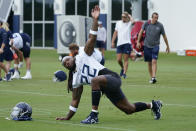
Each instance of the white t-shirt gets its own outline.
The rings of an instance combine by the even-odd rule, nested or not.
[[[13,46],[18,49],[24,48],[23,47],[23,40],[20,34],[18,33],[14,33],[13,35],[12,33],[13,41]]]
[[[75,58],[77,59],[75,60],[76,66],[76,72],[73,73],[73,80],[72,84],[73,88],[77,88],[81,85],[91,84],[91,80],[95,77],[98,76],[99,71],[105,68],[106,67],[102,66],[97,60],[96,61],[92,55],[90,56],[88,56],[84,51],[83,53],[79,53]]]
[[[96,60],[100,63],[101,62],[103,57],[101,53],[98,49],[94,49],[94,51],[92,55],[94,58]],[[84,51],[84,47],[79,47],[79,54],[84,53],[86,53]]]
[[[97,38],[98,41],[104,41],[105,43],[106,39],[106,29],[103,27],[99,28],[101,27],[98,27]]]
[[[116,25],[115,29],[118,33],[118,37],[117,46],[123,45],[124,44],[131,43],[131,33],[132,23],[130,22],[125,23],[121,20],[117,22]]]

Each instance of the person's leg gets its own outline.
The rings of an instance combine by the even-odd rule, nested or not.
[[[124,64],[124,68],[123,66],[124,72],[122,73],[126,75],[126,73],[128,69],[128,65],[129,61],[128,62],[129,58],[129,54],[123,54]]]
[[[157,60],[156,59],[152,59],[152,72],[151,77],[154,78],[156,77],[157,67]]]
[[[31,62],[30,57],[26,57],[28,58],[25,58],[26,68],[26,70],[29,70],[30,72],[31,68]]]
[[[105,48],[99,48],[100,52],[101,50],[102,56],[104,56]]]
[[[152,72],[152,62],[148,62],[148,72],[149,72],[151,79],[153,75]]]
[[[148,109],[151,109],[152,108],[152,104],[150,103],[148,104],[143,102],[139,102],[132,104],[129,103],[126,97],[125,98],[119,101],[115,104],[115,106],[125,113],[128,114],[130,114],[141,111]]]
[[[81,121],[81,123],[86,124],[91,124],[98,123],[98,108],[101,96],[101,86],[106,86],[107,84],[107,79],[102,75],[100,76],[98,76],[92,79],[91,83],[92,93],[92,110],[90,114],[86,119]]]
[[[122,53],[118,53],[117,56],[117,61],[121,68],[122,70],[123,68],[122,55]]]
[[[156,78],[157,66],[157,62],[159,51],[159,46],[155,46],[152,50],[152,81],[151,79],[152,82],[150,83],[154,83],[153,84],[157,82]]]

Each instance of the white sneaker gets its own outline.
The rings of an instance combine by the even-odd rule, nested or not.
[[[28,74],[26,73],[27,74],[23,77],[20,78],[25,80],[29,79],[32,79],[32,76],[29,72]]]
[[[23,66],[23,62],[19,62],[18,67],[18,68],[22,68]]]
[[[15,71],[13,77],[12,75],[11,79],[19,79],[20,77],[19,72],[17,71]]]

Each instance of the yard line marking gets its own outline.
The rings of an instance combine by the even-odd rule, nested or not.
[[[129,129],[117,128],[109,127],[101,126],[87,125],[81,124],[67,123],[57,121],[53,121],[41,120],[36,120],[34,121],[46,122],[44,123],[55,124],[59,124],[68,125],[77,126],[84,127],[95,128],[109,130],[125,131],[137,131],[135,130]]]
[[[0,92],[7,92],[12,93],[25,94],[39,95],[44,96],[48,96],[61,97],[66,95],[64,95],[50,94],[43,93],[35,92],[19,91],[7,90],[0,90]]]
[[[130,85],[130,84],[125,87],[134,87],[134,86],[142,88],[153,88],[151,89],[156,88],[161,88],[165,89],[163,88],[172,89],[180,90],[187,91],[196,91],[196,88],[190,88],[176,87],[169,86],[169,87],[164,86],[160,86],[152,85],[153,86],[147,85]]]
[[[137,131],[135,130],[129,129],[117,128],[109,127],[101,126],[87,125],[81,124],[67,123],[62,122],[58,121],[53,121],[43,120],[39,120],[33,119],[33,121],[44,122],[44,123],[55,124],[69,125],[74,126],[84,127],[95,128],[109,130],[125,131]],[[5,118],[7,120],[12,120],[8,117],[2,116],[0,116],[0,118]]]
[[[162,105],[170,106],[174,106],[187,107],[196,108],[196,106],[192,105],[188,105],[180,104],[164,104]]]

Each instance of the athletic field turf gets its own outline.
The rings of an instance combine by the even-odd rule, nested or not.
[[[33,80],[14,80],[10,82],[0,82],[0,131],[89,131],[145,131],[196,131],[196,57],[191,57],[177,56],[173,53],[166,55],[164,52],[159,55],[157,77],[158,83],[153,85],[148,83],[149,79],[147,68],[147,64],[142,61],[136,62],[130,61],[129,68],[127,75],[127,79],[122,79],[122,89],[131,103],[139,101],[149,102],[153,99],[159,99],[163,101],[162,116],[161,120],[154,120],[150,110],[147,110],[143,112],[134,114],[129,116],[125,114],[112,105],[110,101],[104,96],[102,96],[99,109],[99,124],[91,125],[86,125],[80,124],[80,121],[86,118],[89,114],[91,110],[91,90],[89,86],[85,86],[84,90],[78,110],[75,116],[69,121],[57,121],[54,119],[58,116],[65,116],[68,111],[68,107],[71,99],[71,93],[68,94],[66,88],[67,82],[55,83],[52,81],[53,73],[58,70],[65,70],[61,65],[61,64],[58,60],[58,55],[56,54],[56,50],[32,50],[31,57],[32,55],[32,72]],[[11,110],[17,103],[23,101],[31,105],[33,109],[33,113],[32,115],[33,121],[20,122],[8,120],[4,118],[9,117]],[[120,69],[115,59],[115,52],[106,52],[106,67],[119,73]],[[21,71],[22,77],[25,73],[24,66]]]

